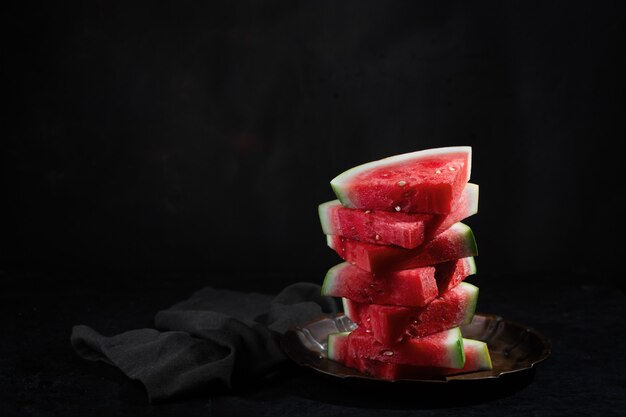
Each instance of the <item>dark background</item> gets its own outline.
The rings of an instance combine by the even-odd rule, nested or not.
[[[0,312],[3,341],[0,345],[0,415],[261,415],[293,415],[296,409],[311,415],[547,415],[620,415],[623,410],[624,366],[624,297],[624,162],[620,152],[625,135],[624,20],[622,2],[315,1],[117,2],[24,2],[3,8],[2,67],[4,108],[0,144]],[[70,347],[71,326],[85,323],[105,335],[154,326],[153,315],[206,285],[272,293],[295,281],[321,282],[327,269],[341,260],[326,245],[317,217],[317,204],[334,198],[328,181],[353,165],[404,152],[449,145],[473,145],[473,182],[480,184],[480,212],[468,220],[479,243],[478,275],[469,279],[481,288],[478,310],[535,327],[552,341],[552,356],[538,367],[533,383],[513,395],[482,390],[474,405],[454,406],[449,393],[430,398],[435,405],[424,404],[424,391],[407,397],[409,404],[371,404],[362,392],[349,406],[329,405],[347,392],[292,364],[288,375],[244,393],[210,393],[193,401],[148,406],[143,387],[113,367],[80,359]],[[325,387],[332,391],[310,399],[310,394]]]
[[[2,215],[0,266],[6,270],[66,271],[147,272],[187,272],[207,277],[230,276],[233,287],[241,274],[264,276],[286,283],[301,280],[321,281],[326,270],[340,260],[325,244],[316,213],[317,204],[334,198],[328,181],[353,165],[396,154],[435,146],[472,145],[474,150],[473,181],[481,186],[480,213],[467,221],[475,231],[480,251],[477,261],[480,272],[606,271],[605,278],[618,281],[624,249],[622,157],[616,148],[624,138],[623,14],[618,2],[386,2],[357,1],[331,2],[100,2],[26,3],[5,13],[4,64],[10,109],[1,147]]]

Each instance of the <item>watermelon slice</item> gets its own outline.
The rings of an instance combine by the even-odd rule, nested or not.
[[[391,346],[383,344],[377,341],[363,327],[359,327],[348,334],[342,333],[330,334],[328,338],[328,358],[340,362],[345,363],[348,358],[366,358],[385,363],[417,366],[438,367],[460,369],[464,368],[465,360],[462,335],[459,328],[451,329],[425,337],[407,339]]]
[[[465,363],[462,369],[429,367],[422,367],[381,362],[376,360],[365,358],[349,356],[347,352],[348,345],[347,341],[350,331],[329,336],[328,345],[328,350],[333,352],[336,361],[340,362],[349,367],[355,368],[364,374],[387,380],[430,378],[440,376],[447,376],[464,373],[474,372],[492,369],[492,364],[487,344],[481,341],[463,338],[463,346],[465,357]]]
[[[461,146],[430,149],[398,155],[360,165],[344,172],[331,180],[331,185],[337,197],[345,207],[409,213],[422,213],[445,214],[451,211],[453,201],[457,199],[470,178],[471,170],[471,147]]]
[[[457,285],[466,277],[476,272],[474,259],[470,257],[443,263],[437,265],[383,273],[374,275],[353,265],[345,262],[332,267],[327,273],[322,286],[322,295],[336,297],[344,297],[359,303],[395,305],[421,307],[426,305],[438,295]]]
[[[371,332],[372,336],[381,343],[390,345],[411,337],[423,337],[471,322],[475,311],[479,291],[476,286],[463,282],[435,299],[424,307],[418,308],[400,306],[358,303],[343,297],[344,314],[355,323]]]
[[[393,271],[375,276],[370,273],[348,263],[344,262],[331,268],[327,273],[321,291],[323,295],[338,297],[345,297],[360,303],[369,303],[414,306],[418,307],[426,305],[438,295],[438,289],[435,277],[435,267],[431,266],[398,271]]]
[[[395,246],[383,245],[375,245],[333,235],[327,235],[327,245],[335,250],[340,257],[364,270],[374,273],[378,273],[391,270],[401,270],[436,264],[448,261],[477,255],[477,248],[473,233],[469,227],[462,223],[456,223],[447,230],[425,244],[414,249],[407,249]]]
[[[475,184],[467,183],[459,199],[454,201],[452,211],[446,215],[400,213],[374,210],[366,210],[345,208],[339,201],[335,200],[321,204],[318,209],[323,232],[328,235],[336,235],[368,243],[383,245],[395,245],[405,248],[412,249],[444,231],[457,222],[477,213],[478,209],[478,197],[479,187]]]

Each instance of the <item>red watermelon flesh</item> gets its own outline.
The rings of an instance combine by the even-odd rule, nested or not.
[[[318,210],[323,232],[327,235],[336,235],[368,243],[385,245],[392,244],[407,248],[413,248],[419,246],[426,238],[426,224],[437,215],[421,214],[395,213],[377,210],[366,210],[345,208],[337,199],[320,205]]]
[[[425,367],[388,363],[366,358],[349,356],[347,352],[349,331],[328,336],[328,350],[333,352],[334,360],[340,362],[349,367],[354,368],[367,375],[386,380],[413,379],[439,377],[493,369],[488,348],[485,342],[463,338],[463,347],[465,355],[465,363],[462,369],[430,367]]]
[[[471,322],[475,311],[478,295],[478,288],[468,283],[463,282],[435,299],[425,306],[420,308],[390,305],[358,303],[343,297],[344,312],[351,320],[361,327],[367,329],[378,342],[388,345],[392,345],[408,338],[423,337]]]
[[[468,276],[476,274],[477,271],[475,261],[473,257],[467,257],[455,261],[447,262],[436,265],[435,278],[438,288],[439,295],[442,295],[462,282]]]
[[[409,213],[422,213],[445,214],[452,210],[452,202],[458,198],[470,177],[471,171],[471,147],[448,147],[424,150],[395,156],[367,163],[348,170],[333,179],[331,185],[337,197],[345,207]]]
[[[322,286],[322,296],[344,297],[359,303],[394,305],[421,307],[426,305],[438,295],[457,285],[467,276],[475,273],[475,263],[473,258],[464,258],[455,261],[445,262],[437,265],[383,273],[374,275],[355,266],[345,262],[331,268],[327,273]]]
[[[401,270],[427,266],[444,262],[477,255],[476,243],[471,229],[462,223],[456,223],[447,230],[426,243],[414,249],[409,249],[388,245],[375,245],[333,235],[327,235],[328,246],[335,250],[341,258],[369,272],[378,273],[393,270]]]
[[[454,224],[476,213],[478,209],[478,185],[469,183],[465,187],[459,199],[454,201],[452,211],[445,215],[400,213],[375,210],[352,209],[344,207],[337,199],[320,205],[318,210],[323,232],[328,235],[336,235],[368,243],[383,245],[395,245],[409,249],[414,248],[444,231]]]
[[[328,346],[328,358],[340,362],[345,363],[348,358],[365,358],[375,360],[383,363],[433,367],[440,367],[462,369],[465,361],[462,336],[459,327],[425,337],[407,339],[392,346],[382,344],[374,339],[364,328],[359,327],[343,338],[341,333],[329,335]]]

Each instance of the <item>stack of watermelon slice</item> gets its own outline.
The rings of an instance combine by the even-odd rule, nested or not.
[[[345,262],[333,267],[328,271],[322,289],[323,295],[343,298],[344,312],[358,327],[351,332],[331,334],[328,339],[328,357],[369,375],[385,379],[395,379],[437,376],[491,369],[491,362],[486,343],[464,338],[459,327],[472,321],[476,306],[479,289],[463,280],[476,272],[474,257],[478,250],[471,229],[460,221],[476,213],[478,208],[478,186],[469,182],[471,170],[471,147],[449,147],[419,151],[391,157],[352,168],[333,179],[331,185],[338,199],[319,205],[319,215],[328,244]]]

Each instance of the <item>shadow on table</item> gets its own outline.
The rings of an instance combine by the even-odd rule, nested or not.
[[[515,394],[532,382],[535,372],[533,368],[526,371],[503,375],[498,378],[473,381],[453,381],[446,383],[426,383],[397,381],[392,383],[367,380],[343,379],[316,373],[306,370],[299,372],[291,370],[292,375],[274,387],[268,386],[260,391],[251,391],[249,395],[243,394],[246,399],[259,402],[270,401],[289,396],[335,405],[379,409],[433,409],[455,407],[489,402]]]
[[[270,415],[295,405],[305,407],[315,402],[337,406],[371,409],[441,409],[486,403],[515,394],[531,383],[534,377],[534,369],[512,374],[507,374],[495,379],[468,381],[459,380],[446,383],[394,382],[393,383],[361,379],[343,379],[319,373],[291,364],[285,366],[268,379],[251,384],[231,392],[207,387],[203,392],[149,405],[145,391],[141,384],[123,377],[118,370],[103,364],[88,364],[102,376],[97,383],[109,385],[109,389],[99,390],[87,389],[87,395],[92,392],[94,404],[104,400],[109,408],[131,413],[140,411],[146,415],[161,415],[176,409],[185,411],[187,415],[195,415],[208,407],[217,415]],[[266,410],[266,414],[258,414],[260,410]]]

